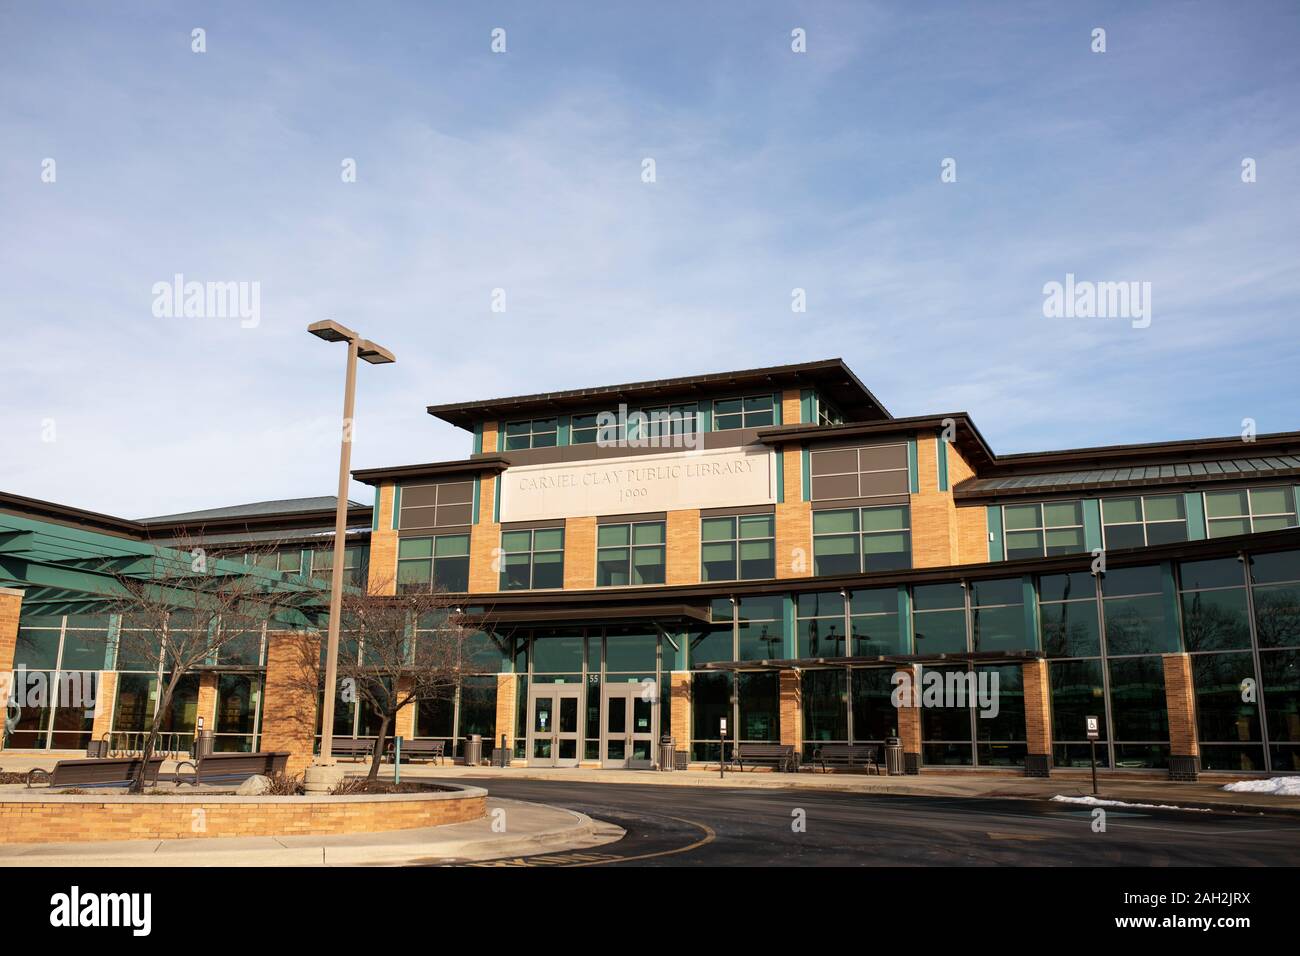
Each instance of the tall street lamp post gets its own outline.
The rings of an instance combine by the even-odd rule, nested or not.
[[[328,342],[346,342],[348,346],[335,522],[334,550],[331,580],[320,753],[305,773],[305,786],[310,791],[328,791],[342,776],[332,757],[332,746],[343,579],[354,408],[356,368],[358,358],[372,364],[387,364],[396,361],[391,352],[332,320],[323,320],[307,326],[310,333]]]

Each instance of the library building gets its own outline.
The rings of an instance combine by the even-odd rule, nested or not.
[[[389,596],[439,589],[460,603],[477,630],[476,665],[445,694],[402,710],[392,731],[409,741],[444,741],[447,756],[464,760],[467,740],[480,735],[483,760],[507,766],[651,768],[713,765],[747,743],[793,747],[792,770],[832,744],[901,748],[900,771],[920,774],[982,768],[1041,776],[1091,766],[1184,780],[1207,774],[1300,773],[1300,431],[996,455],[966,412],[895,418],[841,359],[430,406],[427,414],[464,432],[465,458],[354,470],[355,481],[374,489],[373,504],[348,502],[344,586]],[[329,576],[334,555],[335,498],[304,498],[129,520],[0,492],[0,671],[85,676],[99,688],[94,709],[6,698],[3,749],[75,753],[103,740],[110,751],[129,750],[153,721],[162,669],[135,668],[114,646],[123,621],[104,609],[104,580],[148,569],[150,553],[201,538],[233,574],[258,574],[286,590]],[[304,765],[316,744],[291,720],[284,635],[322,632],[321,616],[304,603],[300,620],[269,621],[262,634],[227,645],[182,681],[163,723],[171,749],[186,750],[201,726],[219,750],[291,750]],[[375,736],[379,719],[362,705],[340,701],[334,719],[335,744]],[[963,700],[894,693],[899,686],[924,687],[938,673],[946,685],[990,690]]]

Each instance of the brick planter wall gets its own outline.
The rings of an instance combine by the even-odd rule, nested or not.
[[[486,816],[486,790],[467,786],[459,790],[412,794],[305,797],[56,795],[41,790],[0,794],[0,843],[27,843],[274,836],[335,835],[427,827],[475,820]]]

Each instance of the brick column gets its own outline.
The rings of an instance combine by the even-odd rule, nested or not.
[[[397,532],[393,528],[393,514],[395,494],[395,486],[391,483],[383,483],[377,490],[376,508],[378,512],[377,526],[372,530],[369,550],[368,593],[392,595],[396,593],[396,573],[398,538]]]
[[[667,511],[666,520],[666,585],[700,583],[701,535],[701,515],[698,509]]]
[[[775,525],[776,577],[783,578],[812,576],[812,562],[811,503],[802,499],[802,451],[797,445],[788,445],[778,452],[782,457],[783,475],[782,501],[775,505]]]
[[[939,491],[939,462],[937,456],[936,433],[922,433],[916,435],[918,479],[918,491],[910,495],[913,568],[953,565],[958,562],[958,538],[956,509],[950,483],[947,491]]]
[[[393,727],[391,731],[393,736],[401,736],[406,740],[413,738],[416,732],[416,719],[418,702],[412,702],[400,710],[396,715]],[[398,688],[398,699],[411,691],[413,682],[411,678],[404,678],[399,681]]]
[[[289,751],[288,773],[300,773],[312,762],[315,742],[320,671],[320,635],[313,632],[267,631],[267,658],[262,724],[262,751]]]
[[[505,734],[507,749],[513,754],[516,709],[519,685],[517,675],[510,673],[498,673],[497,681],[496,717],[494,747],[501,747],[501,736]]]
[[[1046,659],[1038,659],[1022,663],[1022,678],[1026,723],[1027,756],[1025,770],[1026,776],[1041,777],[1049,776],[1052,763],[1052,737],[1049,676]]]
[[[671,734],[675,740],[675,749],[689,753],[691,749],[691,673],[687,671],[672,671],[670,675],[670,695],[671,705],[670,722]]]
[[[98,677],[97,693],[92,730],[92,739],[96,741],[103,740],[111,732],[113,716],[115,708],[118,677],[117,672],[99,672]]]
[[[500,589],[500,568],[497,550],[500,546],[500,524],[493,522],[498,479],[489,475],[483,475],[480,482],[479,510],[478,521],[471,529],[469,588],[475,592],[494,592]],[[492,437],[495,443],[495,431]]]
[[[1199,743],[1196,722],[1194,689],[1189,655],[1184,653],[1162,655],[1171,749],[1170,753],[1169,776],[1171,780],[1196,781],[1199,770]]]
[[[589,589],[596,587],[595,554],[596,550],[597,522],[595,517],[572,517],[565,520],[563,587],[567,589]]]
[[[920,764],[921,744],[921,724],[919,708],[914,707],[910,695],[905,695],[897,709],[898,733],[904,754],[905,773],[918,773]],[[914,665],[896,667],[896,672],[907,673],[911,682],[909,686],[916,687],[917,674]]]
[[[218,676],[215,672],[201,672],[199,680],[196,715],[196,732],[198,727],[197,718],[203,718],[203,730],[215,732],[215,717],[216,713]]]
[[[789,669],[779,671],[779,687],[780,741],[782,745],[793,745],[797,754],[802,752],[802,691],[799,671]]]
[[[7,707],[12,690],[14,662],[23,594],[22,590],[10,588],[0,588],[0,714],[7,712]],[[4,748],[3,732],[0,728],[0,750]]]

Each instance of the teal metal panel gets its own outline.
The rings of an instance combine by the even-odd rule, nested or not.
[[[402,485],[396,485],[394,489],[394,493],[391,526],[392,530],[399,529],[401,504]]]
[[[806,444],[801,447],[801,499],[804,501],[810,501],[811,482],[810,477],[810,449]]]
[[[802,389],[800,399],[801,419],[801,423],[806,424],[815,424],[817,420],[816,413],[816,395],[813,389]]]
[[[377,531],[379,527],[380,495],[380,490],[377,486],[374,493],[374,500],[372,506],[372,531]]]
[[[1027,575],[1022,578],[1022,591],[1024,606],[1024,618],[1026,633],[1032,640],[1032,649],[1041,650],[1041,638],[1036,590],[1032,576]]]
[[[1103,540],[1100,507],[1100,500],[1095,498],[1082,500],[1082,505],[1085,541],[1085,547],[1089,553],[1103,547]]]
[[[777,392],[773,393],[774,415],[774,424],[778,426],[784,424],[783,419],[783,406],[781,393]]]
[[[1003,527],[1001,506],[989,504],[986,508],[986,519],[989,538],[989,561],[1000,561],[1004,559],[1003,544]]]
[[[476,475],[473,481],[472,490],[472,505],[471,524],[478,524],[481,494],[481,476]]]
[[[1188,540],[1204,540],[1207,534],[1204,510],[1204,501],[1201,492],[1186,492],[1184,496],[1184,500]]]
[[[914,494],[919,492],[919,474],[917,444],[917,440],[914,436],[909,438],[907,448],[909,479],[909,491]]]
[[[948,444],[942,437],[936,436],[936,454],[938,478],[938,491],[947,491],[949,487],[948,466]]]
[[[777,448],[775,455],[776,500],[779,504],[784,502],[784,456],[782,448]]]
[[[483,443],[482,422],[476,422],[474,426],[473,437],[473,454],[481,454],[483,450]]]
[[[110,614],[109,619],[108,635],[106,643],[104,665],[104,670],[115,670],[119,647],[122,616],[118,614]]]
[[[502,484],[501,474],[499,474],[493,477],[494,487],[494,496],[493,519],[494,523],[500,523],[500,504]]]
[[[898,624],[900,644],[904,654],[913,653],[913,648],[910,594],[906,586],[898,586],[897,591]]]
[[[795,608],[794,596],[787,592],[783,597],[783,623],[784,627],[783,642],[783,654],[786,659],[793,659],[797,656],[796,643]]]
[[[570,443],[570,434],[571,418],[567,414],[559,417],[557,424],[557,446],[568,446]]]
[[[713,431],[712,422],[712,415],[713,405],[711,400],[700,400],[698,403],[698,426],[701,433],[708,433]]]

